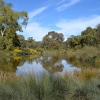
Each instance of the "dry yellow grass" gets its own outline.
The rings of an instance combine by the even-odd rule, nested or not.
[[[93,78],[99,78],[100,76],[100,69],[92,68],[86,68],[84,69],[80,70],[82,71],[77,71],[76,70],[75,75],[79,80],[83,80],[87,81],[92,79]]]
[[[16,78],[17,80],[18,76],[17,77],[15,73],[9,73],[5,72],[7,73],[1,72],[0,73],[0,82],[6,83],[7,81],[12,80]]]
[[[100,68],[95,69],[97,68],[84,68],[86,69],[81,69],[81,71],[76,71],[72,73],[69,73],[68,75],[67,71],[64,77],[65,80],[68,80],[70,78],[75,78],[81,81],[88,81],[94,78],[100,78]]]

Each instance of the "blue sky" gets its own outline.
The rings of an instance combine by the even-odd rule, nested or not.
[[[100,0],[5,0],[5,2],[11,2],[13,5],[14,6],[13,9],[17,11],[27,11],[29,15],[29,18],[27,28],[23,28],[23,33],[19,33],[24,35],[27,40],[28,37],[32,37],[37,41],[41,41],[43,37],[44,36],[50,31],[55,31],[59,33],[63,33],[66,40],[69,36],[74,35],[80,35],[83,30],[84,30],[89,26],[93,28],[97,26],[96,25],[100,23]]]

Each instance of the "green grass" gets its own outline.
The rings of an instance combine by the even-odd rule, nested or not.
[[[45,56],[47,56],[58,55],[58,53],[55,49],[55,51],[50,51],[47,50],[43,51],[42,55]]]
[[[65,100],[65,95],[67,91],[66,84],[66,82],[60,78],[52,76],[53,75],[48,75],[44,74],[40,77],[36,78],[36,76],[35,75],[31,75],[24,77],[22,77],[18,79],[14,78],[14,80],[11,80],[4,83],[5,82],[1,83],[0,84],[0,100]]]
[[[100,100],[100,80],[98,79],[93,79],[87,82],[81,80],[81,81],[74,77],[65,76],[65,77],[58,76],[54,75],[48,74],[43,73],[41,76],[37,76],[33,74],[27,75],[23,77],[14,76],[12,79],[12,77],[8,80],[4,78],[4,81],[0,81],[0,100]]]
[[[83,61],[91,62],[95,62],[95,60],[98,55],[98,50],[99,52],[98,48],[91,46],[86,46],[81,49],[76,51],[78,52],[77,58]]]

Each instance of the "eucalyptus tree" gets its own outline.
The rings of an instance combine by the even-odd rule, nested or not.
[[[97,41],[95,36],[96,34],[96,28],[87,27],[86,30],[82,31],[81,34],[81,39],[84,41],[82,43],[86,44],[84,45],[92,46],[96,46],[97,45]]]
[[[15,41],[12,39],[15,39],[15,36],[17,39],[16,32],[18,31],[22,32],[22,26],[26,27],[28,19],[28,15],[27,12],[24,11],[20,12],[14,11],[12,8],[12,4],[11,3],[7,3],[3,0],[0,0],[0,33],[2,38],[7,38],[5,36],[9,35],[8,34],[8,29],[10,32],[9,31],[10,35],[9,37],[13,40],[11,41]],[[8,42],[5,41],[6,46],[8,45],[6,43]],[[13,43],[15,42],[11,42],[13,44],[11,45],[15,45]]]
[[[20,43],[20,47],[21,46],[23,45],[25,41],[25,37],[23,35],[19,34],[17,36]]]
[[[52,39],[47,36],[48,35],[45,35],[42,40],[42,47],[46,49],[48,49],[52,48],[52,44],[51,46],[52,43]]]
[[[87,45],[88,46],[97,46],[97,42],[98,40],[96,38],[96,33],[98,37],[99,34],[98,33],[100,33],[98,30],[99,29],[88,27],[83,31],[82,31],[80,36],[71,36],[66,40],[66,44],[67,48],[73,48],[77,46],[77,47],[80,46],[78,47],[83,47]],[[99,28],[99,27],[98,26],[98,28]],[[97,32],[96,31],[97,29]]]
[[[54,31],[50,31],[52,32],[48,32],[48,34],[46,34],[43,38],[42,42],[42,46],[47,49],[58,49],[62,46],[64,39],[64,37],[62,33],[58,33]]]
[[[100,44],[100,24],[99,24],[95,27],[97,27],[96,30],[96,34],[95,34],[97,42],[97,44]]]
[[[22,31],[22,30],[21,24],[24,25],[25,27],[27,25],[28,15],[27,17],[27,12],[24,11],[20,12],[15,11],[9,6],[4,3],[1,7],[0,5],[0,24],[1,36],[3,37],[5,33],[6,29],[11,28],[13,28],[17,31]],[[22,21],[22,22],[20,25],[20,23],[17,21],[21,19]]]
[[[28,43],[28,47],[31,48],[35,48],[36,44],[35,46],[35,39],[34,41],[33,37],[28,37],[27,41]]]
[[[62,33],[58,33],[54,31],[50,31],[50,33],[49,31],[47,35],[50,39],[51,38],[55,41],[59,43],[62,43],[64,39],[64,37]]]

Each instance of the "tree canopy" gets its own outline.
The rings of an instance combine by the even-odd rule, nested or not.
[[[22,33],[22,26],[25,26],[26,27],[28,19],[28,15],[26,11],[19,12],[15,11],[12,9],[12,5],[11,3],[7,3],[3,0],[0,0],[0,41],[2,46],[4,47],[4,46],[9,49],[11,46],[15,46],[17,44],[18,46],[18,43],[15,43],[14,40],[17,39],[16,33],[17,31],[21,31]],[[8,46],[9,43],[10,45],[10,47],[6,47]],[[19,20],[22,21],[20,24]]]
[[[54,31],[50,31],[52,32],[48,32],[48,34],[43,37],[42,44],[43,48],[50,49],[56,49],[60,48],[60,47],[64,40],[64,37],[62,33],[58,33]]]

